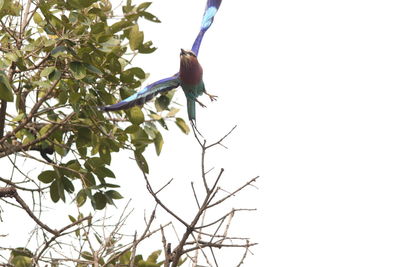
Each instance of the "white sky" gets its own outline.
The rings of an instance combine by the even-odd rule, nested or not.
[[[238,129],[226,142],[230,149],[211,156],[213,166],[226,168],[228,180],[233,184],[260,174],[259,188],[241,198],[240,206],[255,206],[260,210],[255,214],[236,218],[244,233],[261,244],[252,251],[256,254],[247,259],[245,266],[389,266],[399,266],[400,262],[400,196],[399,163],[400,159],[399,90],[400,57],[399,16],[400,1],[289,1],[229,1],[225,0],[204,39],[199,58],[205,72],[205,83],[210,92],[219,95],[219,100],[198,111],[199,128],[210,138],[217,138],[238,123]],[[154,41],[159,48],[155,54],[145,57],[147,71],[152,72],[151,81],[172,73],[178,66],[178,48],[190,48],[196,33],[205,1],[170,0],[166,1],[155,1],[152,9],[164,23],[146,28],[146,36]],[[197,169],[199,153],[193,138],[173,133],[167,135],[163,154],[152,163],[152,174],[157,177],[183,176],[182,183]]]
[[[197,108],[198,126],[210,141],[219,138],[237,124],[238,128],[225,143],[230,149],[217,149],[209,155],[209,167],[225,167],[224,188],[231,189],[259,174],[258,190],[251,188],[240,196],[231,204],[236,207],[255,207],[259,210],[252,214],[244,213],[234,218],[234,230],[261,244],[252,250],[256,255],[247,258],[244,266],[271,266],[275,267],[298,266],[317,267],[324,266],[400,266],[400,260],[400,171],[399,76],[400,70],[399,1],[342,0],[332,1],[262,1],[250,0],[244,1],[224,0],[212,26],[204,38],[199,57],[204,70],[204,79],[208,91],[219,96],[219,101],[211,103],[204,97],[207,109]],[[162,20],[161,24],[144,23],[145,40],[153,40],[158,49],[155,53],[138,57],[136,64],[151,74],[149,83],[172,74],[178,70],[179,48],[190,48],[199,28],[205,0],[155,0],[150,10]],[[165,198],[183,213],[194,203],[190,193],[190,181],[200,182],[199,171],[199,149],[193,136],[185,136],[172,126],[172,131],[163,133],[165,142],[161,155],[157,157],[151,147],[147,153],[152,181],[162,184],[173,176],[175,180]],[[143,206],[152,206],[151,199],[142,196],[144,190],[142,178],[129,154],[122,153],[113,159],[121,183],[125,183],[124,196]],[[184,95],[179,92],[176,99],[185,104]],[[184,106],[179,114],[186,119]]]

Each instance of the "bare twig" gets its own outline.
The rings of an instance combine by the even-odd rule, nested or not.
[[[160,227],[161,229],[162,241],[163,247],[165,258],[164,263],[164,267],[169,267],[171,259],[170,260],[171,256],[171,247],[170,243],[167,244],[164,231],[162,226]]]
[[[243,256],[240,261],[238,265],[236,266],[239,267],[243,264],[249,250],[249,242],[247,239],[246,246],[247,244],[246,249],[243,255]]]
[[[222,143],[233,131],[237,127],[235,126],[224,136],[216,142],[208,145],[205,139],[201,140],[196,129],[193,129],[195,137],[201,148],[201,175],[203,182],[203,186],[206,192],[204,197],[201,202],[192,181],[191,186],[198,210],[189,224],[182,219],[168,207],[161,200],[156,194],[160,191],[154,192],[146,173],[143,172],[144,177],[148,190],[156,202],[169,214],[183,224],[186,228],[179,240],[178,244],[174,249],[172,254],[166,253],[167,242],[164,231],[162,229],[162,239],[166,261],[171,259],[171,267],[176,267],[182,255],[188,255],[189,252],[196,251],[195,255],[192,259],[194,265],[198,265],[199,252],[200,250],[209,267],[215,265],[218,267],[218,263],[213,248],[234,247],[247,248],[256,244],[254,243],[249,243],[247,239],[243,238],[229,237],[228,232],[234,213],[241,210],[251,211],[255,209],[233,209],[218,219],[206,224],[204,222],[206,210],[216,206],[227,200],[248,186],[255,182],[258,177],[253,178],[245,184],[226,196],[212,203],[220,189],[219,184],[225,169],[221,168],[215,180],[210,185],[206,178],[207,172],[205,166],[205,158],[207,150],[217,145],[223,146]],[[209,248],[215,264],[213,264],[209,261],[206,253],[202,248]],[[219,223],[213,233],[205,233],[206,229],[209,229]],[[212,238],[207,242],[201,240],[202,233],[203,234]],[[245,240],[246,244],[231,242],[235,240]],[[224,229],[222,235],[217,233],[223,228]],[[227,239],[232,244],[224,244]],[[185,248],[189,245],[193,245],[193,247]],[[168,266],[165,261],[164,267]],[[194,241],[189,240],[190,236]],[[214,237],[219,239],[214,241]],[[193,234],[198,233],[197,237]]]
[[[213,207],[223,202],[227,199],[233,196],[240,191],[246,187],[250,185],[256,181],[259,177],[260,176],[258,176],[247,182],[247,183],[240,187],[236,190],[230,194],[223,198],[219,200],[214,203],[211,204],[207,207],[209,208]]]

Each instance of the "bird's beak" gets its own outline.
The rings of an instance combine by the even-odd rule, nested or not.
[[[180,55],[183,56],[181,55],[186,55],[186,51],[183,49],[181,49],[181,51]]]

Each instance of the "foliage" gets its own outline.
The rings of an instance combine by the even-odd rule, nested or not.
[[[138,24],[142,18],[154,22],[160,22],[157,17],[147,11],[151,3],[147,2],[134,4],[129,0],[122,7],[122,16],[116,16],[109,0],[71,0],[27,1],[23,6],[20,1],[0,0],[1,29],[0,34],[0,98],[1,102],[0,119],[0,158],[18,153],[41,163],[49,165],[49,169],[42,172],[38,177],[39,181],[49,186],[51,198],[54,202],[61,200],[65,202],[67,194],[75,194],[76,203],[81,207],[88,199],[95,209],[102,209],[122,197],[117,191],[118,185],[110,180],[116,177],[109,167],[112,160],[112,153],[125,149],[132,150],[139,167],[148,174],[149,168],[143,153],[148,146],[153,144],[158,155],[161,151],[164,143],[160,128],[168,129],[167,120],[173,120],[183,132],[188,133],[188,127],[182,119],[174,117],[178,109],[171,106],[172,92],[159,96],[155,101],[155,106],[143,109],[139,107],[111,114],[101,112],[98,107],[114,103],[132,94],[141,86],[148,76],[139,66],[132,67],[132,62],[137,54],[149,54],[156,50],[151,41],[147,41]],[[32,151],[39,151],[42,158],[38,158]]]

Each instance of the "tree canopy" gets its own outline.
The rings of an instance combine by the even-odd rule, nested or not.
[[[173,92],[158,96],[154,102],[144,108],[137,107],[112,114],[101,112],[98,107],[114,103],[132,94],[145,82],[148,75],[142,68],[133,65],[136,55],[153,53],[156,49],[151,41],[146,39],[138,24],[143,19],[158,23],[159,19],[148,11],[151,2],[134,4],[129,0],[122,6],[122,11],[113,7],[108,0],[74,0],[26,1],[23,7],[19,1],[0,1],[0,17],[1,21],[0,40],[2,56],[0,60],[0,97],[1,101],[0,122],[0,159],[16,153],[50,166],[38,176],[39,181],[50,186],[51,199],[55,202],[60,200],[65,201],[65,194],[75,194],[78,205],[83,205],[88,198],[95,209],[102,209],[121,197],[117,190],[118,186],[109,179],[115,177],[109,166],[112,160],[112,154],[123,149],[131,149],[139,167],[148,174],[149,168],[143,153],[149,145],[154,145],[157,154],[160,154],[163,144],[163,138],[159,128],[169,129],[168,120],[173,121],[183,132],[188,133],[189,129],[183,119],[174,117],[179,109],[171,104]],[[81,183],[77,186],[76,179]]]

